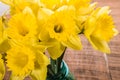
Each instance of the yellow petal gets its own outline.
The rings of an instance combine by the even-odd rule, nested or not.
[[[10,78],[10,80],[24,80],[25,76],[17,76],[11,75]]]
[[[110,53],[110,49],[106,41],[100,39],[94,36],[90,36],[90,38],[88,39],[92,45],[94,49],[95,48],[97,50],[101,51],[105,53]]]
[[[39,8],[37,17],[38,21],[38,23],[40,27],[43,26],[43,25],[49,16],[54,13],[52,10],[45,8]]]
[[[56,43],[53,47],[50,47],[47,49],[50,55],[50,57],[53,57],[51,58],[56,59],[61,56],[65,49],[65,45],[64,47],[61,43],[57,42]]]
[[[36,69],[32,71],[30,75],[32,79],[33,80],[46,80],[47,74],[47,67],[41,67],[40,69]]]
[[[46,7],[53,10],[57,9],[60,5],[60,1],[62,0],[40,0],[45,6]]]
[[[50,63],[48,57],[46,55],[39,51],[36,51],[36,60],[41,67],[44,66],[48,65]]]
[[[50,37],[47,30],[43,29],[42,28],[39,34],[39,36],[38,36],[41,41],[47,41],[51,38]]]
[[[43,41],[38,44],[45,46],[47,47],[45,48],[51,47],[56,44],[56,40],[54,39],[50,39],[47,41]]]
[[[69,36],[69,39],[66,41],[62,42],[62,44],[66,46],[74,49],[79,50],[82,48],[81,42],[79,36]]]
[[[95,24],[96,26],[96,19],[94,17],[90,17],[90,19],[89,17],[85,23],[85,27],[84,30],[85,28],[84,33],[87,37],[91,35],[96,28]]]
[[[29,14],[35,17],[33,12],[31,8],[29,7],[25,7],[23,11],[23,14]]]
[[[80,16],[84,15],[85,16],[91,13],[95,8],[97,3],[95,3],[85,6],[83,6],[78,9],[77,13],[79,16],[82,15]]]
[[[10,50],[10,45],[7,39],[5,40],[3,40],[0,44],[0,52],[6,52],[9,48]]]
[[[43,26],[50,15],[54,13],[49,9],[44,8],[40,8],[38,12],[38,13],[37,17],[39,26],[38,28],[39,32],[38,30],[39,34],[38,36],[41,41],[46,41],[50,38],[48,32],[45,27],[45,25],[43,28]]]
[[[47,56],[38,50],[35,50],[36,52],[35,51],[36,55],[36,60],[34,64],[35,64],[34,67],[35,67],[34,70],[31,71],[30,75],[32,79],[33,80],[46,80],[47,70],[47,66],[50,62]]]
[[[119,33],[117,29],[113,28],[114,36],[115,36]]]
[[[42,53],[38,51],[37,50],[36,57],[35,66],[34,64],[35,68],[35,69],[31,71],[30,75],[32,79],[33,80],[46,80],[47,70],[47,66],[50,62],[46,55],[45,55]]]
[[[97,14],[96,17],[98,17],[102,15],[103,14],[108,14],[112,11],[109,9],[109,6],[105,6],[101,8],[99,8],[95,11]],[[97,11],[98,11],[99,12],[97,12]],[[95,14],[95,13],[94,12],[94,14]]]

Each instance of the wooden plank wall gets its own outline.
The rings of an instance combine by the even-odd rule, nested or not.
[[[85,38],[84,36],[81,36],[82,44],[83,42],[83,48],[84,46],[83,50],[79,51],[76,51],[68,49],[66,53],[64,58],[66,62],[67,62],[71,72],[75,75],[76,80],[120,80],[120,34],[119,34],[113,39],[112,39],[110,43],[109,44],[109,45],[111,49],[111,54],[109,55],[104,54],[100,52],[94,50],[89,43]],[[111,10],[112,10],[111,15],[112,15],[115,22],[115,24],[119,32],[120,32],[120,0],[93,0],[93,2],[97,1],[98,2],[98,6],[106,6],[106,5],[110,6]]]

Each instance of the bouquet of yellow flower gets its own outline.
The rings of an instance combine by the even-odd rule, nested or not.
[[[113,37],[118,33],[116,29],[115,28],[113,20],[111,15],[110,14],[110,10],[108,6],[102,7],[96,7],[96,2],[91,4],[91,0],[0,0],[2,2],[10,6],[9,10],[3,14],[4,15],[0,17],[0,80],[4,79],[5,71],[5,66],[7,66],[7,69],[11,71],[10,80],[22,80],[27,76],[31,76],[29,77],[33,80],[74,80],[74,79],[69,71],[68,73],[68,68],[66,64],[63,60],[63,58],[66,48],[71,48],[77,50],[81,50],[82,46],[79,35],[84,35],[88,40],[90,42],[94,49],[101,51],[104,53],[110,53],[110,49],[108,45],[108,43],[112,37]],[[49,52],[50,59],[46,54],[46,50],[48,54]],[[67,72],[64,71],[67,70]]]

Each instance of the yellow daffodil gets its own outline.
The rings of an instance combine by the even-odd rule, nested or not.
[[[9,45],[7,37],[5,32],[4,25],[3,21],[1,20],[3,20],[1,16],[0,19],[0,52],[6,52],[10,47],[10,45]]]
[[[110,9],[109,11],[109,7],[102,7],[104,8],[99,8],[95,10],[87,20],[85,24],[85,32],[84,30],[85,35],[88,39],[94,48],[101,51],[106,53],[110,53],[110,50],[108,46],[107,42],[109,42],[112,37],[116,34],[117,34],[117,30],[115,28],[112,17],[109,15]]]
[[[59,11],[61,12],[56,12],[50,16],[50,17],[46,23],[45,26],[50,36],[50,38],[54,38],[58,40],[59,41],[66,41],[69,37],[69,35],[76,35],[77,33],[77,28],[75,23],[73,19],[72,17],[71,19],[71,15],[67,14],[64,14],[68,12],[64,11]]]
[[[40,36],[40,41],[41,39],[45,41],[49,40],[48,41],[48,43],[50,39],[54,39],[58,41],[58,43],[56,44],[52,44],[55,46],[52,46],[56,49],[57,47],[57,51],[56,51],[52,49],[48,49],[48,50],[50,53],[51,57],[55,59],[56,58],[57,58],[61,55],[65,48],[65,46],[68,47],[70,47],[74,49],[81,49],[81,44],[80,39],[78,35],[78,28],[75,23],[73,19],[73,15],[70,14],[71,10],[61,9],[59,9],[50,16],[49,17],[45,24],[44,25],[44,29],[41,31]],[[56,52],[58,51],[59,53]]]
[[[4,63],[2,59],[2,55],[0,53],[0,80],[3,80],[5,73],[5,68]]]
[[[18,75],[20,76],[13,74],[11,75],[11,79],[14,80],[23,80],[26,75],[30,75],[31,77],[32,79],[39,80],[44,79],[45,80],[47,75],[47,65],[50,63],[49,60],[45,54],[42,53],[45,52],[46,47],[42,45],[38,44],[36,43],[38,42],[34,42],[34,46],[32,42],[30,46],[30,44],[22,43],[22,44],[19,42],[14,41],[12,40],[11,42],[12,48],[19,46],[22,46],[20,48],[24,47],[24,46],[30,49],[33,49],[31,51],[33,52],[35,58],[34,59],[34,68],[35,69],[31,70],[30,74],[29,73],[25,75]],[[28,52],[28,54],[31,55],[28,51],[25,52]],[[18,63],[18,64],[22,66],[22,65]],[[33,55],[31,56],[32,58]]]
[[[7,52],[7,57],[6,55],[7,63],[8,68],[9,66],[9,71],[10,69],[13,73],[13,75],[18,76],[27,76],[25,75],[29,74],[30,71],[34,69],[34,65],[35,55],[34,51],[29,48],[25,46],[17,46],[13,47],[9,50]]]
[[[37,22],[36,18],[37,19],[34,15],[31,9],[32,8],[26,7],[23,11],[22,13],[18,13],[12,16],[8,22],[8,26],[6,30],[7,36],[9,39],[9,44],[12,46],[24,44],[25,45],[33,48],[38,49],[42,52],[44,52],[46,48],[47,47],[39,44],[39,40],[36,35],[37,35],[38,31],[39,31],[38,28]]]
[[[18,42],[21,41],[28,40],[28,43],[32,38],[33,40],[33,38],[37,33],[36,29],[37,31],[37,24],[36,19],[33,13],[32,14],[32,10],[28,7],[26,7],[22,13],[14,14],[16,15],[12,16],[8,23],[8,29],[6,31],[9,38],[17,40]]]

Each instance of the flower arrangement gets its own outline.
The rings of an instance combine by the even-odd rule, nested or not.
[[[110,49],[108,45],[108,43],[112,37],[114,37],[118,32],[115,28],[113,20],[111,15],[110,14],[110,10],[108,6],[102,7],[96,7],[96,2],[91,4],[91,0],[0,0],[2,2],[5,4],[9,5],[10,7],[9,11],[5,12],[0,18],[0,72],[0,80],[4,79],[5,71],[5,64],[12,73],[10,77],[11,80],[23,80],[26,76],[30,76],[32,80],[47,80],[45,79],[50,80],[47,76],[52,76],[56,75],[59,71],[61,67],[62,61],[66,48],[71,48],[77,50],[83,49],[82,48],[82,46],[79,35],[84,35],[88,40],[90,42],[94,49],[98,50],[104,53],[110,53]],[[49,52],[50,59],[46,54],[46,50],[48,54]],[[73,80],[72,78],[70,79],[59,79],[62,80]],[[53,68],[56,70],[51,70],[51,68]],[[56,80],[60,80],[58,79],[53,79]],[[58,67],[53,67],[56,66]]]

